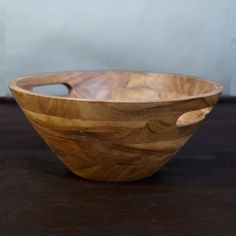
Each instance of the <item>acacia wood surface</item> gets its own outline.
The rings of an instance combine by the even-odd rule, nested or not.
[[[217,83],[186,76],[158,73],[131,72],[117,71],[96,71],[92,72],[85,71],[81,72],[66,72],[35,75],[20,78],[15,81],[11,81],[9,85],[17,102],[35,129],[63,163],[73,172],[82,177],[99,181],[130,181],[140,179],[152,175],[162,167],[188,140],[201,122],[210,111],[217,101],[222,91],[221,85]],[[67,97],[50,96],[31,92],[35,86],[59,83],[65,84],[69,90]]]

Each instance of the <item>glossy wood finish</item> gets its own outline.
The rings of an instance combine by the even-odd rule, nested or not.
[[[15,98],[32,125],[52,150],[56,153],[58,157],[71,171],[82,177],[99,181],[130,181],[140,179],[151,175],[160,169],[186,142],[217,101],[222,91],[222,87],[220,84],[187,76],[158,73],[112,71],[97,71],[93,72],[83,71],[81,72],[66,72],[36,75],[20,78],[15,81],[11,81],[9,85]],[[38,94],[32,92],[33,87],[41,85],[63,83],[69,88],[68,97],[61,97]]]

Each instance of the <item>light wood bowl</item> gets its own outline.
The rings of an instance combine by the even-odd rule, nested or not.
[[[183,146],[216,103],[222,92],[222,86],[218,83],[193,77],[173,74],[119,71],[82,71],[80,72],[65,72],[42,74],[23,77],[10,81],[9,86],[17,102],[37,132],[65,165],[73,172],[79,176],[96,181],[131,181],[141,179],[155,173]],[[49,84],[65,84],[68,88],[68,96],[64,97],[41,94],[32,92],[33,87]]]

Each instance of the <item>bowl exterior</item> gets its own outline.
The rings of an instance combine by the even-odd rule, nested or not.
[[[220,93],[204,97],[197,97],[192,99],[163,102],[143,102],[139,103],[131,102],[100,102],[71,99],[67,99],[60,97],[42,96],[10,86],[13,94],[17,102],[34,128],[51,149],[55,152],[58,158],[73,172],[77,175],[89,179],[99,181],[131,181],[141,179],[150,176],[159,170],[186,142],[191,136],[201,122],[194,123],[186,126],[178,127],[176,123],[179,117],[183,114],[187,112],[214,106],[220,96]]]

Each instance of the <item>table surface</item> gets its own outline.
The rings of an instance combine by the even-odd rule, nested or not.
[[[152,177],[139,181],[128,183],[99,183],[86,180],[72,174],[56,157],[47,147],[35,132],[13,101],[1,100],[0,107],[0,235],[71,235],[147,235],[184,236],[205,235],[236,236],[236,230],[236,100],[225,100],[218,103],[215,109],[208,117],[191,139],[185,146],[168,164]]]

